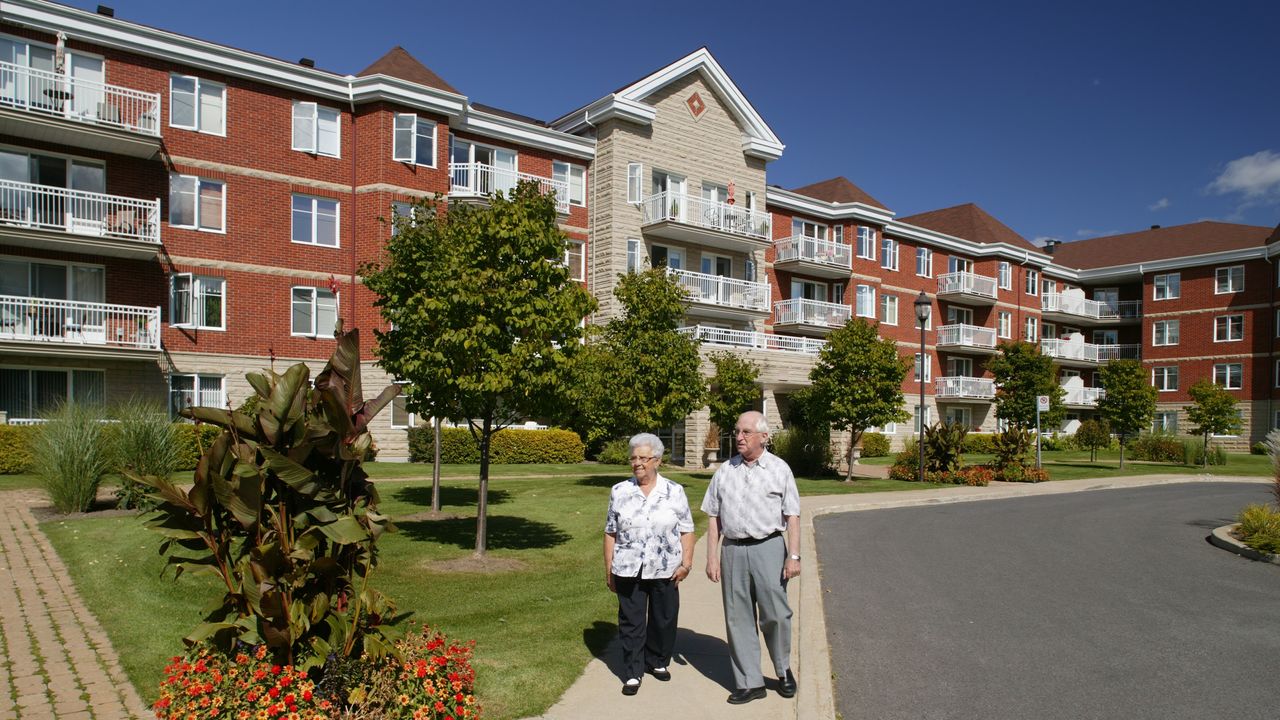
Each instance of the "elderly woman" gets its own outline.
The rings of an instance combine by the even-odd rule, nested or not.
[[[624,676],[623,695],[636,695],[644,670],[663,682],[670,679],[668,667],[674,650],[679,606],[678,586],[691,572],[695,537],[691,511],[683,487],[661,476],[657,470],[664,452],[664,445],[656,435],[645,433],[630,438],[630,462],[634,477],[612,486],[604,533],[604,558],[606,582],[610,590],[617,594],[619,603],[618,622],[623,654]]]

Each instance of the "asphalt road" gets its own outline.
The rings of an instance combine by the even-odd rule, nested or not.
[[[837,708],[843,720],[937,719],[1034,720],[1217,718],[1271,720],[1280,719],[1280,566],[1246,560],[1207,543],[1212,528],[1229,523],[1245,504],[1271,498],[1266,485],[1198,483],[823,516],[815,521]]]

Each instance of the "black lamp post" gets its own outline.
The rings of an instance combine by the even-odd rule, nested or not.
[[[920,482],[924,483],[924,451],[923,436],[925,421],[925,382],[927,357],[925,351],[925,329],[931,313],[931,302],[926,293],[922,290],[913,303],[920,330],[920,354],[916,369],[918,373],[919,384],[918,435],[917,439],[919,455],[918,478]]]

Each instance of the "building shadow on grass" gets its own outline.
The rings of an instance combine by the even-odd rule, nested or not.
[[[621,475],[591,475],[581,478],[576,481],[576,485],[605,488],[611,488],[619,482],[628,479],[629,476]]]
[[[440,489],[441,507],[477,507],[479,494],[478,488],[462,488],[442,485]],[[398,487],[392,495],[395,500],[418,506],[430,508],[432,500],[432,488],[430,484],[423,486]],[[510,495],[508,491],[490,487],[488,494],[488,503],[493,506],[510,501]]]
[[[727,643],[719,638],[683,628],[677,630],[677,637],[671,672],[695,671],[729,691],[735,690]],[[625,681],[621,645],[617,640],[617,625],[596,620],[592,627],[583,630],[584,643],[593,656],[605,662],[610,671],[621,681]]]
[[[487,544],[490,549],[547,549],[563,544],[572,538],[569,534],[550,524],[512,516],[489,515],[487,519]],[[411,540],[432,542],[455,546],[461,549],[471,549],[475,546],[476,519],[472,517],[433,520],[396,522],[400,532]]]

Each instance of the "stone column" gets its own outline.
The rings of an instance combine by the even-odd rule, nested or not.
[[[704,407],[688,416],[685,421],[685,467],[696,469],[707,467],[709,462],[709,451],[714,451],[718,448],[714,440],[709,441],[710,420],[709,409]]]

